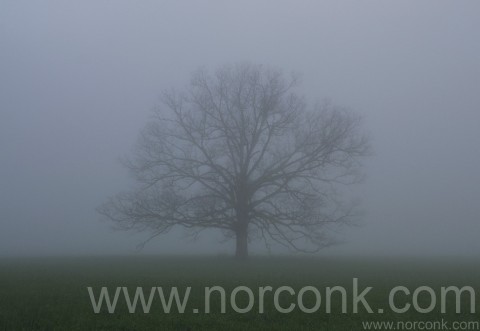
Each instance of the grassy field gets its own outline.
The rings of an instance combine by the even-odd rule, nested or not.
[[[377,321],[446,321],[450,324],[456,322],[479,321],[480,269],[479,260],[456,259],[427,259],[335,258],[331,257],[305,258],[280,257],[270,258],[253,258],[244,262],[225,257],[97,257],[93,258],[40,258],[0,259],[0,330],[364,330],[362,322]],[[167,293],[174,285],[182,295],[187,286],[191,286],[191,291],[185,313],[181,314],[175,309],[167,314],[163,312],[161,302],[158,297],[154,298],[150,313],[144,314],[139,304],[135,313],[129,313],[124,298],[119,298],[115,313],[109,313],[105,306],[97,315],[93,310],[87,288],[92,286],[97,296],[102,286],[110,288],[112,296],[116,287],[125,286],[133,294],[137,286],[143,286],[147,297],[151,288],[161,286]],[[265,294],[265,313],[259,314],[258,287],[271,285],[274,290],[282,286],[291,286],[297,293],[301,288],[308,285],[317,287],[322,297],[321,305],[316,313],[303,313],[297,306],[291,313],[284,314],[277,311],[273,303],[273,293]],[[420,286],[429,286],[436,292],[437,302],[432,312],[423,314],[412,309],[402,314],[391,312],[388,301],[389,290],[398,285],[402,285],[413,291]],[[455,296],[448,297],[446,314],[440,312],[440,286],[472,286],[476,292],[476,314],[469,313],[469,297],[462,294],[462,313],[455,313]],[[229,304],[231,291],[240,284],[251,288],[255,296],[255,301],[252,311],[243,314],[235,312]],[[353,313],[351,297],[353,278],[358,278],[360,292],[369,285],[374,288],[365,296],[375,313],[368,313],[360,303],[358,314]],[[204,287],[223,286],[227,294],[227,310],[223,315],[220,311],[219,295],[212,295],[212,310],[210,314],[203,313],[204,301]],[[326,313],[325,288],[337,285],[345,287],[348,293],[347,313],[342,313],[340,296],[332,297],[332,313]],[[287,307],[298,298],[283,292],[280,296],[280,306]],[[306,307],[314,307],[315,296],[310,292],[302,297]],[[398,293],[397,306],[401,307],[412,302],[412,298]],[[238,307],[247,307],[247,293],[238,293],[237,300]],[[431,303],[425,291],[418,299],[420,307],[426,307]],[[198,308],[200,313],[194,313],[193,308]],[[383,313],[378,313],[379,308],[385,309]],[[473,323],[468,329],[476,329]]]

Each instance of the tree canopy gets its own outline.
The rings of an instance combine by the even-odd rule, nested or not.
[[[362,133],[361,118],[348,110],[325,103],[309,107],[303,97],[298,94],[298,80],[293,76],[288,78],[279,70],[252,64],[238,64],[219,68],[213,74],[204,69],[194,72],[189,85],[183,90],[168,90],[161,95],[161,103],[140,135],[134,154],[126,163],[140,185],[136,190],[114,196],[99,208],[99,212],[113,221],[120,229],[149,231],[152,238],[179,226],[191,229],[193,234],[207,228],[220,229],[225,236],[236,238],[236,257],[248,256],[248,240],[261,239],[267,244],[275,242],[297,251],[315,251],[332,243],[327,224],[346,224],[355,216],[355,210],[340,193],[340,187],[358,182],[361,178],[361,159],[368,154],[369,146],[367,137]]]

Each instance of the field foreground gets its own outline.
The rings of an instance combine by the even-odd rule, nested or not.
[[[322,257],[295,258],[291,257],[258,257],[244,262],[225,257],[110,257],[78,258],[38,258],[0,259],[0,330],[367,330],[375,327],[364,324],[374,322],[405,323],[393,325],[397,329],[414,330],[423,325],[424,329],[441,322],[450,329],[479,330],[480,313],[480,261],[471,259],[344,258]],[[101,306],[98,314],[94,312],[88,288],[92,288],[95,300],[99,298],[101,287],[107,287],[112,300],[117,287],[125,287],[133,301],[137,287],[142,287],[146,300],[154,293],[149,313],[144,313],[139,299],[133,314],[129,312],[123,289],[119,289],[118,301],[113,313],[109,312],[106,305]],[[175,303],[167,314],[155,287],[161,287],[167,301],[172,288],[176,287],[181,299],[189,286],[190,292],[184,313],[179,313]],[[462,287],[469,286],[475,290],[475,313],[471,312],[470,293],[462,292],[460,296],[461,313],[456,313],[456,295],[452,292],[447,294],[443,314],[441,288],[450,286]],[[221,286],[225,292],[225,313],[221,313],[221,296],[218,291],[211,294],[210,313],[205,313],[205,287]],[[357,294],[372,286],[365,298],[372,310],[371,314],[359,299],[357,303],[358,313],[353,312],[355,278],[358,285]],[[393,312],[389,303],[389,293],[395,286],[403,286],[410,292],[398,291],[395,296],[396,308],[412,307],[403,313]],[[342,313],[342,297],[339,291],[331,294],[331,304],[327,299],[326,288],[336,286],[344,287],[346,295],[346,313]],[[280,312],[274,302],[276,289],[278,292],[278,306],[285,309],[295,305],[290,313]],[[254,306],[246,313],[236,312],[231,303],[232,295],[237,308],[246,311],[250,303]],[[263,305],[260,298],[259,288],[271,286],[272,290],[264,292]],[[305,286],[315,287],[320,295],[319,307],[314,289]],[[413,294],[421,286],[430,287],[419,290],[415,299]],[[253,294],[253,300],[249,301],[248,288]],[[282,285],[293,289],[294,294],[288,292]],[[432,324],[414,324],[422,321]],[[379,329],[388,329],[383,324]],[[262,304],[264,311],[259,313]]]

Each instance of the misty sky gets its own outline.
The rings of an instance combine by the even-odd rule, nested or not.
[[[467,255],[480,253],[480,1],[111,1],[4,1],[0,3],[0,255],[136,254],[135,245],[148,234],[117,233],[95,213],[95,208],[108,197],[129,187],[129,175],[117,160],[131,152],[139,131],[144,125],[162,90],[171,86],[180,87],[188,83],[191,72],[201,66],[213,69],[220,65],[242,61],[271,65],[289,72],[301,72],[303,93],[312,103],[328,97],[336,104],[351,108],[364,116],[366,129],[371,134],[375,155],[366,162],[367,180],[357,190],[367,214],[362,226],[346,229],[341,236],[348,243],[325,250],[323,254],[384,254]],[[157,239],[143,253],[233,253],[234,242],[219,243],[220,236],[206,235],[196,242],[180,241],[182,230]]]

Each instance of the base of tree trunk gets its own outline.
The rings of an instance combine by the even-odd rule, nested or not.
[[[239,260],[243,260],[248,258],[248,239],[246,234],[237,233],[236,240],[236,247],[235,258]]]

